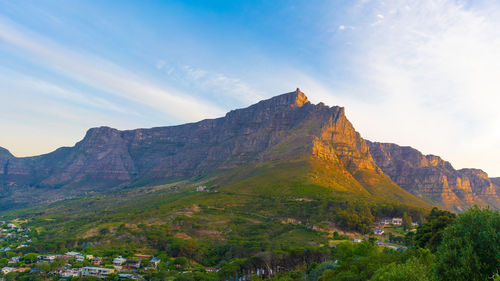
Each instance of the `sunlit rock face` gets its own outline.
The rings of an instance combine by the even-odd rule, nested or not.
[[[128,187],[156,184],[223,173],[235,168],[266,162],[306,161],[310,170],[304,171],[312,183],[349,192],[353,192],[426,207],[431,206],[410,194],[451,209],[461,208],[474,203],[488,203],[496,198],[497,187],[490,182],[486,175],[474,170],[455,171],[451,165],[436,156],[424,156],[412,149],[383,144],[367,143],[348,120],[343,107],[310,103],[304,93],[298,90],[261,101],[249,107],[228,112],[224,117],[204,120],[184,125],[122,131],[107,127],[89,129],[84,138],[73,147],[63,147],[51,153],[34,157],[16,158],[4,149],[0,149],[0,206],[59,200],[88,192],[105,192]],[[402,189],[396,182],[407,189]]]
[[[386,143],[368,142],[372,156],[378,166],[398,184],[414,195],[451,210],[460,211],[475,204],[484,206],[488,205],[496,208],[500,208],[500,201],[496,179],[490,179],[484,171],[477,169],[467,169],[455,170],[450,163],[441,159],[440,157],[432,155],[424,155],[417,150],[410,147],[404,147],[393,144]]]
[[[15,158],[6,151],[0,150],[0,160],[3,168],[0,179],[3,201],[34,202],[57,200],[92,191],[106,191],[124,187],[167,182],[173,180],[190,178],[227,171],[238,167],[264,162],[287,161],[294,158],[307,162],[311,169],[304,172],[314,183],[353,192],[399,198],[407,203],[424,204],[392,182],[373,161],[368,145],[345,116],[344,108],[336,106],[330,107],[321,103],[316,105],[310,103],[304,93],[298,90],[261,101],[247,108],[230,111],[225,117],[176,126],[121,131],[107,127],[91,128],[84,138],[73,147],[65,147],[45,155],[26,158]]]

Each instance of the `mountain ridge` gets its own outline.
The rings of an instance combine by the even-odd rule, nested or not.
[[[425,155],[413,148],[408,146],[401,146],[391,143],[383,143],[367,141],[373,156],[377,165],[399,185],[417,197],[422,198],[441,207],[457,211],[461,211],[473,205],[492,206],[496,208],[500,208],[500,199],[498,195],[498,181],[493,180],[488,177],[487,173],[479,169],[468,168],[456,170],[450,163],[435,155]]]
[[[371,142],[364,140],[347,118],[343,107],[314,104],[297,87],[297,90],[267,99],[245,108],[230,111],[222,117],[173,126],[128,130],[119,130],[105,126],[89,129],[82,140],[71,147],[63,147],[44,155],[17,158],[4,149],[0,149],[0,204],[21,204],[57,201],[91,192],[103,192],[137,186],[161,184],[186,179],[198,178],[216,174],[221,175],[215,185],[220,186],[224,183],[224,174],[243,167],[257,171],[263,165],[287,167],[286,162],[297,163],[302,169],[292,172],[301,174],[300,178],[304,184],[311,184],[366,196],[374,196],[406,204],[429,207],[423,200],[439,205],[440,201],[418,193],[399,180],[396,173],[385,165]],[[450,163],[436,156],[416,157],[417,159],[445,170],[453,169]],[[452,203],[462,204],[464,202],[450,200],[450,204],[444,206],[450,209]],[[462,175],[478,173],[471,170],[463,170]],[[285,176],[278,185],[282,185],[289,181]],[[474,181],[481,182],[479,178],[474,177]],[[253,174],[247,171],[241,174]]]
[[[31,200],[42,202],[62,199],[91,191],[111,190],[122,187],[162,183],[175,180],[204,176],[215,173],[224,173],[245,165],[254,166],[259,163],[276,163],[300,159],[304,166],[304,180],[334,189],[361,194],[386,197],[417,205],[426,205],[423,201],[418,200],[395,184],[376,165],[371,157],[368,146],[346,117],[344,108],[337,106],[330,107],[323,104],[311,104],[303,93],[299,90],[280,95],[257,103],[246,108],[229,111],[224,117],[174,126],[119,131],[109,127],[89,128],[84,138],[72,147],[64,147],[44,155],[22,158],[9,158],[0,177],[4,202],[13,200],[22,203]]]

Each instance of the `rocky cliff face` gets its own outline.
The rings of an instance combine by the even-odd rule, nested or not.
[[[368,146],[346,117],[343,108],[310,103],[305,95],[298,90],[266,100],[246,108],[231,111],[224,117],[177,126],[121,131],[106,127],[90,129],[84,138],[73,147],[59,149],[52,153],[35,157],[17,158],[0,150],[0,162],[4,168],[0,175],[1,193],[4,199],[18,202],[56,200],[91,190],[99,191],[125,186],[158,183],[227,171],[248,164],[298,158],[308,159],[334,170],[337,176],[312,172],[310,176],[316,183],[334,186],[343,185],[344,190],[398,199],[407,203],[422,203],[391,181],[374,162]]]
[[[418,197],[451,210],[460,211],[475,204],[484,206],[489,205],[500,209],[500,197],[494,182],[496,180],[489,179],[486,173],[478,169],[467,169],[455,170],[450,163],[441,159],[440,157],[432,155],[424,155],[417,150],[410,147],[404,147],[393,144],[386,143],[368,142],[372,156],[379,167],[399,185],[414,195]]]

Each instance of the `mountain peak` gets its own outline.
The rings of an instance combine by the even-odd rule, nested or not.
[[[295,91],[276,96],[266,100],[261,101],[260,103],[267,104],[268,104],[274,107],[301,107],[305,104],[310,103],[306,96],[298,87]]]
[[[13,158],[14,156],[6,149],[2,147],[0,147],[0,157],[5,158]]]
[[[285,102],[293,107],[301,107],[305,104],[310,102],[309,101],[307,97],[300,89],[301,88],[298,88],[293,92],[282,95],[285,100]]]

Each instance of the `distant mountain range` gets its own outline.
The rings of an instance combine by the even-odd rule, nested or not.
[[[64,147],[42,156],[16,158],[5,149],[0,148],[0,205],[5,209],[74,197],[90,191],[103,192],[148,185],[160,184],[184,179],[215,178],[213,189],[245,180],[263,166],[270,167],[279,174],[290,172],[289,177],[300,177],[302,181],[340,191],[366,196],[370,196],[422,207],[433,205],[457,211],[475,204],[500,208],[500,178],[490,179],[482,170],[470,169],[454,170],[451,164],[436,156],[425,156],[413,148],[365,141],[347,119],[342,107],[311,104],[303,93],[298,89],[293,92],[277,96],[246,108],[230,111],[225,117],[176,126],[121,131],[107,127],[91,128],[84,138],[73,147]],[[301,169],[287,170],[288,163],[293,163]]]

